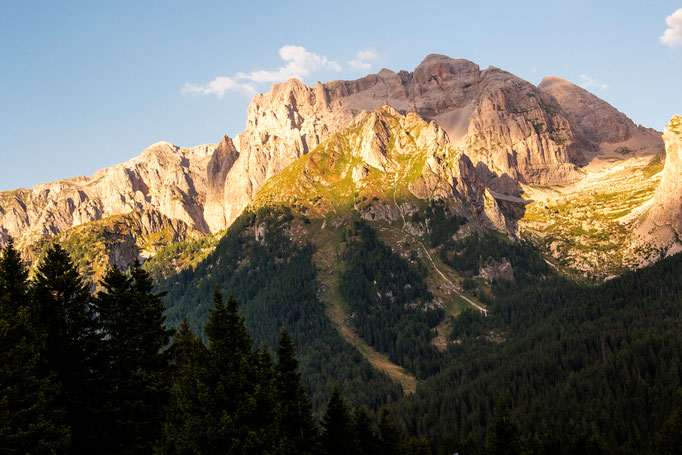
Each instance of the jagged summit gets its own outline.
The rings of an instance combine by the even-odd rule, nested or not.
[[[418,200],[439,199],[452,200],[477,223],[506,232],[508,228],[504,216],[479,177],[470,159],[457,147],[450,142],[446,132],[433,121],[427,122],[415,113],[403,115],[389,105],[383,105],[372,111],[361,113],[356,122],[331,137],[267,182],[251,204],[256,206],[285,204],[307,216],[323,218],[330,212],[351,208],[359,210],[364,217],[373,220],[387,219],[393,221],[418,209]]]

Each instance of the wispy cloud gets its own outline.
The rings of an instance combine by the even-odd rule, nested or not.
[[[666,18],[666,22],[668,26],[663,35],[659,38],[662,43],[672,47],[678,45],[682,46],[682,8],[680,8],[671,15]]]
[[[581,82],[580,86],[586,89],[594,89],[598,88],[603,91],[607,89],[608,85],[585,74],[581,74],[579,77]]]
[[[251,96],[257,93],[259,84],[282,82],[292,78],[302,79],[312,73],[321,70],[340,71],[341,67],[336,62],[325,57],[311,52],[300,46],[287,45],[279,48],[279,56],[286,64],[274,70],[254,70],[248,73],[240,72],[231,77],[220,76],[205,84],[186,83],[180,90],[181,94],[193,94],[214,95],[221,99],[228,91],[235,91]]]
[[[238,73],[234,79],[242,80],[246,79],[258,83],[270,83],[281,82],[293,78],[301,79],[313,72],[323,70],[340,71],[341,67],[334,61],[327,58],[308,51],[303,47],[299,46],[287,45],[279,49],[279,56],[288,64],[273,71],[263,70],[257,70],[247,73]]]
[[[378,60],[378,56],[375,51],[367,49],[368,50],[364,50],[358,51],[354,59],[348,61],[349,66],[354,69],[362,71],[366,71],[370,69],[373,63]]]
[[[229,77],[220,76],[206,84],[200,85],[189,83],[185,83],[183,87],[181,88],[180,93],[184,95],[192,94],[215,95],[219,98],[223,98],[228,91],[237,91],[249,96],[252,96],[258,92],[253,85],[246,83],[240,83]]]

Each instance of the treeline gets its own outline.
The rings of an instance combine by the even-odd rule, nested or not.
[[[345,243],[340,255],[345,264],[339,280],[338,292],[351,309],[353,315],[352,322],[357,329],[359,336],[380,351],[388,353],[389,359],[411,371],[420,378],[425,378],[439,371],[442,358],[431,341],[437,334],[434,329],[444,316],[443,309],[427,306],[432,297],[423,277],[417,270],[381,241],[372,227],[365,220],[359,219],[353,222],[352,228],[343,232]]]
[[[31,279],[11,239],[0,255],[0,391],[0,453],[37,454],[190,454],[429,454],[429,443],[408,437],[384,408],[378,421],[362,406],[351,412],[337,387],[332,394],[319,425],[313,416],[310,399],[304,392],[294,346],[285,327],[280,333],[274,362],[267,347],[256,348],[232,296],[226,303],[216,287],[205,330],[207,345],[193,332],[185,319],[175,333],[165,327],[161,294],[153,292],[149,275],[136,263],[127,274],[112,267],[100,284],[102,290],[92,295],[65,251],[57,244],[50,248]]]

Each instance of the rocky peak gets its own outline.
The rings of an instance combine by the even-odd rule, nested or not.
[[[145,149],[141,155],[124,163],[100,170],[91,177],[80,177],[36,185],[32,190],[23,192],[0,192],[0,244],[11,234],[22,245],[33,243],[43,237],[51,237],[79,225],[111,216],[137,212],[154,211],[170,219],[183,222],[191,228],[205,233],[210,231],[204,217],[203,209],[207,191],[207,166],[214,156],[216,145],[206,145],[190,148],[181,148],[167,142],[159,142]]]
[[[626,116],[601,99],[581,87],[556,76],[546,76],[537,87],[556,98],[559,104],[568,114],[573,122],[579,126],[583,134],[590,140],[596,143],[605,142],[613,143],[628,140],[633,134],[636,129],[635,124]]]
[[[373,111],[361,113],[357,121],[324,142],[308,155],[302,157],[266,183],[252,204],[259,206],[284,203],[309,216],[324,217],[330,211],[351,205],[361,212],[363,217],[394,220],[400,218],[403,204],[411,205],[413,200],[431,198],[452,200],[484,225],[506,232],[508,228],[503,214],[479,177],[470,159],[448,140],[447,135],[435,122],[427,122],[414,113],[403,115],[390,106],[382,106]]]
[[[416,82],[421,84],[425,84],[430,82],[439,83],[456,79],[464,85],[479,81],[481,77],[479,66],[473,62],[463,59],[453,59],[444,55],[436,54],[430,54],[420,63],[414,71],[413,75]]]
[[[384,70],[353,81],[334,81],[310,87],[297,80],[274,85],[270,92],[255,96],[249,106],[247,128],[240,135],[235,145],[240,154],[226,175],[223,214],[226,227],[236,217],[267,180],[299,157],[310,152],[322,142],[358,119],[364,110],[370,112],[383,105],[389,105],[402,114],[413,112],[427,121],[435,121],[453,142],[466,146],[469,157],[487,171],[480,175],[502,176],[529,183],[563,182],[577,177],[576,166],[584,161],[582,149],[590,149],[590,144],[575,135],[573,127],[554,98],[531,84],[504,71],[492,67],[482,71],[474,62],[433,54],[426,57],[413,72]],[[372,155],[378,158],[377,165],[386,164],[378,155]],[[212,224],[211,230],[220,228],[219,224]]]

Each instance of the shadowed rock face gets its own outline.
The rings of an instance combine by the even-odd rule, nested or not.
[[[610,143],[608,144],[622,143],[632,139],[643,146],[651,149],[648,153],[655,153],[662,150],[663,144],[659,132],[636,125],[625,115],[603,100],[574,84],[555,76],[548,76],[543,79],[538,88],[553,96],[557,101],[573,125],[579,129],[579,133],[587,140],[595,144]]]

